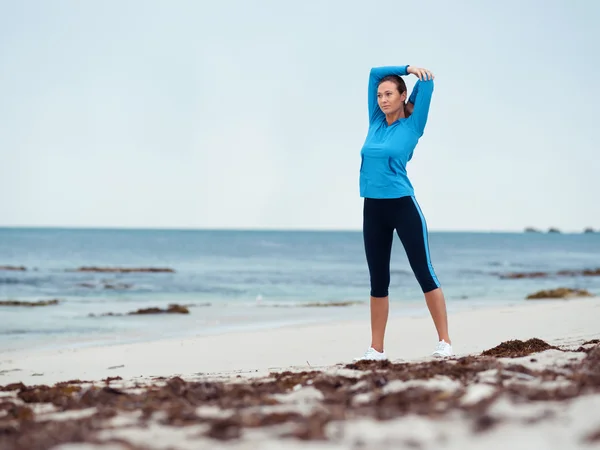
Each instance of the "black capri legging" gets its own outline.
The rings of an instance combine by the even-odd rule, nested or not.
[[[396,230],[406,252],[412,270],[423,292],[427,293],[441,286],[436,276],[430,259],[427,228],[425,219],[414,197],[408,196],[392,199],[381,199],[365,198],[363,212],[363,234],[366,257],[370,275],[371,297],[387,297],[390,281],[390,261],[394,230]]]

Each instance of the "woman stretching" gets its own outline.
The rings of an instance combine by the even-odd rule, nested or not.
[[[411,268],[421,288],[438,334],[438,343],[433,355],[443,357],[452,355],[451,341],[448,334],[447,314],[444,296],[430,259],[426,221],[414,196],[413,187],[407,176],[406,167],[425,128],[434,85],[433,76],[428,70],[407,66],[380,67],[371,69],[368,90],[369,129],[361,154],[360,179],[360,195],[364,198],[363,215],[363,234],[365,251],[370,277],[371,346],[362,357],[354,360],[385,360],[384,337],[389,309],[390,260],[394,231],[396,231],[406,252]],[[412,73],[419,78],[407,102],[407,88],[402,77]]]

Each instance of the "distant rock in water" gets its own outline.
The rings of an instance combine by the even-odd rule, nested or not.
[[[524,230],[525,233],[540,233],[543,232],[539,229],[532,227],[526,227]],[[548,233],[561,233],[561,232],[558,228],[554,227],[550,227],[548,230]]]
[[[341,301],[337,302],[325,302],[307,303],[300,305],[303,307],[340,307],[356,305],[363,304],[363,302],[359,301]]]
[[[99,287],[106,289],[113,290],[124,290],[131,289],[134,285],[130,283],[121,283],[103,282],[97,285],[93,283],[89,282],[83,282],[77,284],[75,286],[88,288],[93,289]]]
[[[157,314],[189,314],[189,309],[185,306],[177,304],[170,304],[167,309],[156,308],[158,307],[140,309],[128,313],[125,315],[134,315]],[[125,314],[117,313],[104,313],[99,316],[122,316]],[[91,317],[97,317],[92,313],[88,315]]]
[[[563,277],[567,276],[571,277],[580,276],[600,276],[600,267],[595,269],[571,270],[563,270],[556,272],[515,272],[511,273],[499,274],[497,275],[502,279],[521,279],[525,278],[529,279],[540,278],[544,278],[552,276],[556,276]]]
[[[87,267],[80,267],[74,270],[77,272],[87,272],[110,273],[131,273],[135,272],[154,273],[173,273],[176,271],[171,268],[155,268],[151,267],[131,268],[107,267],[101,267],[89,266]]]
[[[524,232],[529,233],[540,233],[542,232],[538,229],[531,227],[526,227],[524,231]]]
[[[546,272],[517,272],[513,273],[501,274],[498,276],[502,279],[512,279],[533,278],[544,278],[549,276],[550,274]]]
[[[284,304],[280,303],[270,304],[258,304],[262,307],[285,308],[294,308],[299,307],[303,308],[320,307],[344,307],[363,304],[365,303],[362,301],[332,301],[330,302],[311,302],[298,304],[294,303]]]
[[[31,307],[40,306],[57,305],[60,301],[57,299],[50,300],[42,300],[34,302],[22,301],[12,300],[8,300],[0,301],[0,306],[20,306]]]
[[[25,271],[27,270],[26,267],[22,266],[16,266],[6,265],[4,266],[0,266],[0,270],[5,271]]]
[[[557,275],[562,276],[600,276],[600,268],[596,268],[598,269],[586,269],[579,271],[573,271],[565,270],[557,272]]]
[[[104,285],[104,289],[119,290],[123,290],[130,289],[133,285],[130,283],[117,283],[113,284],[109,283],[105,283]]]
[[[587,297],[592,297],[592,294],[586,290],[573,289],[561,287],[556,289],[548,290],[542,290],[527,296],[526,299],[549,299],[564,298]]]
[[[596,232],[593,228],[589,227],[587,228],[585,228],[583,232],[587,234],[594,233]]]
[[[153,308],[139,309],[136,311],[128,313],[129,315],[146,314],[157,314],[168,313],[185,314],[189,314],[189,309],[184,306],[176,304],[170,304],[167,309]]]

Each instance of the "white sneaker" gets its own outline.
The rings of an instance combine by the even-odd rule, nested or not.
[[[383,352],[379,352],[375,350],[375,349],[371,347],[365,353],[362,357],[354,358],[353,361],[355,362],[365,360],[381,361],[386,360],[388,359],[385,353],[385,351]]]
[[[436,357],[449,357],[453,355],[452,346],[448,343],[443,340],[442,340],[438,342],[438,343],[435,350],[432,355]]]

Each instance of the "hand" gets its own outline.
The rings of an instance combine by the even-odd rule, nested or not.
[[[434,79],[434,75],[429,70],[422,68],[418,68],[413,66],[409,66],[407,70],[408,74],[413,74],[418,77],[421,81],[429,80],[433,80]]]

